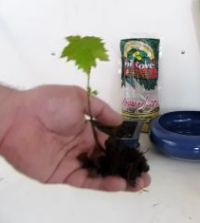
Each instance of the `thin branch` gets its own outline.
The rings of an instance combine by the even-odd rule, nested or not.
[[[93,122],[93,118],[91,110],[91,101],[90,99],[91,95],[90,80],[90,74],[88,74],[87,77],[87,93],[88,107],[90,122],[92,129],[93,135],[97,149],[101,150],[99,151],[104,151],[104,150],[100,143],[98,139],[97,132]]]

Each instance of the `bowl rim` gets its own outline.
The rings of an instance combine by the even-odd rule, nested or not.
[[[176,111],[174,112],[169,112],[162,115],[153,120],[151,124],[150,133],[150,138],[152,142],[155,146],[156,150],[169,157],[177,158],[179,159],[200,161],[200,136],[198,135],[189,135],[178,133],[165,129],[159,122],[160,119],[163,115],[171,113],[194,112],[192,111]],[[200,110],[199,113],[200,115]]]
[[[154,119],[151,124],[151,131],[155,131],[160,133],[159,134],[166,137],[167,138],[176,138],[184,140],[182,141],[187,141],[192,139],[193,140],[197,141],[200,143],[200,135],[191,135],[183,134],[172,131],[169,130],[164,127],[160,124],[160,119],[164,116],[172,114],[181,113],[179,114],[188,113],[199,113],[200,115],[200,111],[191,111],[182,110],[178,111],[174,111],[165,113]]]

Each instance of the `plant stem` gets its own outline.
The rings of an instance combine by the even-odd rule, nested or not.
[[[96,146],[97,146],[97,149],[101,150],[99,151],[104,151],[104,150],[101,145],[98,139],[97,133],[93,122],[93,118],[91,110],[91,101],[90,99],[91,95],[90,80],[90,74],[88,74],[87,77],[87,93],[88,109],[89,115],[91,127],[92,127],[92,131]]]

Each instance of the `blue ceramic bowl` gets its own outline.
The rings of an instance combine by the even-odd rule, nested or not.
[[[171,112],[164,114],[152,121],[150,134],[150,138],[154,145],[157,150],[166,155],[178,158],[194,160],[200,160],[200,111],[174,111],[176,112]]]

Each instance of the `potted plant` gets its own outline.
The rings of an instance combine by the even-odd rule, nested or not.
[[[104,44],[101,38],[93,36],[68,36],[66,39],[67,43],[62,52],[61,58],[65,58],[69,61],[74,61],[77,67],[85,73],[87,78],[87,87],[86,85],[89,113],[89,118],[92,128],[97,150],[91,155],[83,154],[79,157],[82,162],[84,167],[91,169],[93,173],[103,175],[101,176],[114,175],[124,177],[131,185],[135,184],[136,178],[140,176],[143,172],[147,172],[149,168],[143,153],[138,149],[139,145],[138,141],[141,127],[142,127],[142,121],[124,121],[119,127],[106,126],[106,123],[102,124],[98,123],[91,115],[91,110],[90,99],[92,95],[97,95],[97,91],[92,89],[90,84],[91,74],[91,69],[96,66],[97,60],[108,61],[108,55]],[[102,148],[97,137],[96,128],[108,134],[109,138],[105,143],[105,148]]]

